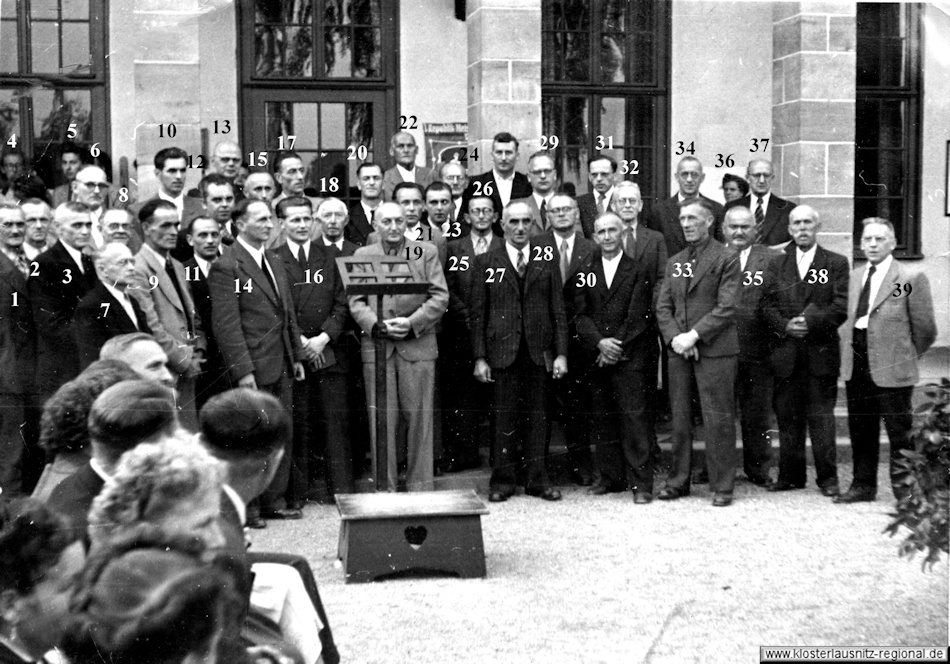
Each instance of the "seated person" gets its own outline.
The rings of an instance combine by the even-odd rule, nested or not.
[[[59,642],[68,613],[68,601],[73,579],[82,571],[85,560],[85,551],[77,533],[67,527],[64,519],[33,498],[23,498],[9,503],[0,509],[0,663],[36,662]]]

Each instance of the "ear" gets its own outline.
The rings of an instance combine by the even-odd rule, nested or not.
[[[21,599],[19,594],[14,589],[5,589],[0,594],[0,618],[4,624],[9,625],[15,624],[19,619]]]

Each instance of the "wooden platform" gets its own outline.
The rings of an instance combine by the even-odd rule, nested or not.
[[[338,494],[336,500],[341,519],[339,557],[343,563],[347,582],[365,582],[388,576],[412,572],[437,572],[467,578],[485,577],[486,571],[480,517],[490,511],[473,490],[453,491],[398,493]]]

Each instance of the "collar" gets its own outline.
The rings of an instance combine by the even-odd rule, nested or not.
[[[110,478],[109,474],[105,472],[102,465],[96,458],[92,457],[89,461],[89,464],[92,470],[104,481],[108,481]]]
[[[201,270],[203,275],[207,276],[211,265],[211,261],[208,261],[198,255],[194,255],[195,261]]]
[[[298,257],[300,248],[303,247],[305,252],[305,256],[309,259],[310,247],[311,241],[308,239],[305,244],[299,244],[287,237],[286,242],[294,258]]]
[[[184,200],[184,191],[176,197],[172,197],[161,190],[159,190],[158,197],[163,200],[171,202],[179,209],[183,208]]]
[[[818,246],[817,241],[811,248],[806,251],[801,251],[800,247],[796,246],[796,256],[799,262],[805,257],[808,256],[814,257]]]
[[[164,266],[170,257],[170,253],[168,256],[163,256],[157,251],[149,245],[143,242],[142,249],[148,252],[157,260],[159,264]]]
[[[750,244],[749,246],[739,252],[740,257],[745,261],[750,256],[753,245]]]
[[[526,265],[530,256],[530,243],[525,245],[522,249],[518,249],[508,242],[506,242],[505,247],[513,266],[517,267],[518,262],[517,259],[518,253],[523,253],[525,260]]]
[[[755,194],[750,191],[750,206],[754,213],[754,211],[758,204],[758,200],[759,196]],[[762,202],[763,209],[767,209],[768,207],[771,196],[771,190],[765,194],[761,196],[763,203]]]
[[[610,259],[607,258],[602,255],[602,260],[604,264],[609,264],[614,265],[618,265],[623,255],[623,251],[620,251],[614,258]]]
[[[403,181],[410,182],[415,182],[415,177],[417,170],[414,164],[411,170],[405,168],[397,163],[396,168],[398,172],[402,177]]]
[[[407,243],[406,242],[407,239],[404,235],[404,238],[395,249],[395,256],[397,257],[401,254]],[[389,253],[390,249],[383,240],[384,239],[380,238],[379,243],[385,255],[390,255]]]
[[[515,175],[515,170],[513,169],[510,176],[506,177],[501,175],[498,171],[493,168],[492,171],[493,178],[495,179],[496,183],[499,181],[503,181],[507,182],[512,181]]]
[[[611,202],[615,187],[611,186],[605,194],[603,194],[605,205]],[[594,199],[596,203],[601,195],[599,192],[594,191]]]
[[[552,192],[545,197],[543,197],[532,191],[532,197],[534,198],[538,208],[540,210],[542,202],[548,203],[553,196],[555,192]]]
[[[712,239],[712,235],[708,235],[704,240],[700,242],[693,245],[687,245],[692,249],[695,254],[697,258],[703,253],[709,245]]]
[[[553,232],[553,236],[557,246],[558,250],[560,250],[561,246],[564,241],[567,241],[568,245],[568,250],[573,253],[573,246],[575,242],[576,237],[576,233],[573,231],[569,237],[564,237],[560,235],[556,232]]]
[[[82,252],[64,242],[61,242],[62,246],[67,252],[76,264],[82,268]]]
[[[677,199],[679,203],[682,203],[688,199],[684,197],[681,192],[682,191],[678,191],[677,194]],[[699,198],[702,196],[699,194],[694,198]]]
[[[222,489],[231,501],[233,504],[239,516],[242,527],[246,524],[246,505],[237,492],[228,484],[222,484]]]
[[[10,640],[0,635],[0,642],[15,655],[21,659],[26,664],[37,661],[36,658],[33,657],[24,650],[19,647]]]
[[[108,292],[114,296],[120,303],[126,302],[130,302],[130,298],[128,297],[127,293],[114,287],[113,285],[105,282],[101,282]]]
[[[334,242],[329,240],[325,235],[321,236],[326,247],[334,246],[342,252],[343,250],[343,242],[344,238],[342,237],[338,240]]]
[[[259,264],[264,256],[264,252],[263,247],[259,249],[255,248],[246,242],[242,237],[238,236],[236,239],[251,255]]]
[[[480,235],[473,230],[470,234],[470,237],[474,246],[480,238],[484,238],[489,246],[494,238],[493,232],[489,229],[489,231],[484,235]]]
[[[875,269],[875,277],[880,276],[882,279],[893,263],[893,255],[891,254],[877,265]],[[870,263],[869,262],[864,271],[865,279],[866,280],[870,267]]]

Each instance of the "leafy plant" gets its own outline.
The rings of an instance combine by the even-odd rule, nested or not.
[[[910,531],[899,547],[899,556],[913,557],[917,551],[928,551],[921,567],[930,569],[940,560],[940,552],[948,553],[950,517],[950,380],[944,378],[940,384],[929,384],[925,391],[929,401],[918,407],[915,424],[911,432],[912,449],[900,451],[904,458],[895,463],[894,484],[898,500],[892,522],[885,528],[885,532],[893,536],[899,533],[901,525]]]

